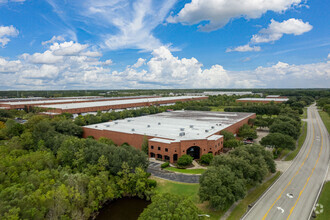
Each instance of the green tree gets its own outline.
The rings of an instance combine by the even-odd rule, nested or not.
[[[221,132],[221,136],[222,134],[224,138],[224,141],[229,141],[227,140],[235,139],[235,137],[233,133],[225,130],[222,130]]]
[[[289,122],[274,122],[270,128],[270,133],[279,133],[291,136],[292,137],[295,139],[297,139],[299,134],[299,131],[297,131],[297,128]]]
[[[246,192],[245,181],[236,176],[234,172],[227,166],[220,166],[216,167],[210,167],[204,172],[200,178],[200,182],[199,195],[201,202],[209,201],[210,206],[215,209],[225,210],[228,207],[234,202],[241,198],[243,198]]]
[[[148,151],[149,147],[148,144],[148,140],[146,136],[144,136],[142,146],[141,147],[142,151],[148,155]]]
[[[203,164],[209,165],[211,162],[213,158],[213,154],[211,153],[207,153],[209,154],[205,154],[201,156],[200,162]]]
[[[243,126],[239,128],[238,136],[240,137],[247,138],[251,138],[255,139],[257,138],[257,134],[256,130],[250,127],[249,125],[245,124]]]
[[[182,196],[166,193],[164,194],[159,194],[153,197],[152,198],[152,203],[143,211],[139,217],[139,220],[152,220],[156,219],[161,220],[161,219],[182,220],[195,220],[199,219],[198,214],[198,209],[190,199]]]
[[[227,141],[224,141],[224,145],[223,143],[224,148],[235,148],[241,145],[243,145],[243,142],[236,139],[231,139]]]
[[[193,159],[194,158],[189,155],[183,155],[178,159],[177,164],[177,165],[181,167],[185,167],[191,165],[193,160]]]
[[[272,147],[276,149],[276,152],[279,148],[283,149],[287,149],[291,150],[295,149],[295,140],[290,136],[285,134],[279,133],[271,133],[261,139],[260,144],[264,145],[262,146],[267,146]]]

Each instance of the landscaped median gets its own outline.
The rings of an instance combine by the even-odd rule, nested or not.
[[[236,220],[241,218],[247,210],[249,204],[252,204],[257,201],[260,196],[278,179],[281,174],[282,173],[278,171],[273,177],[264,183],[258,186],[253,190],[246,195],[244,199],[241,200],[237,206],[236,206],[227,219],[228,220]]]
[[[181,169],[173,167],[168,167],[163,169],[166,170],[173,172],[177,172],[187,174],[203,174],[201,173],[205,172],[206,169]]]

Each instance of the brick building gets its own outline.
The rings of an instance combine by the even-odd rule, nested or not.
[[[288,98],[239,98],[241,99],[237,99],[236,102],[251,103],[268,103],[272,102],[279,103],[285,102],[289,100]]]
[[[243,124],[247,124],[249,119],[257,116],[253,113],[239,113],[219,112],[185,111],[174,111],[157,114],[120,120],[98,124],[91,125],[83,127],[84,131],[84,137],[92,136],[97,139],[101,137],[105,137],[113,140],[115,144],[119,145],[126,143],[140,150],[145,136],[148,140],[149,150],[149,157],[160,159],[168,160],[172,163],[185,154],[189,154],[198,160],[204,154],[210,153],[216,155],[223,151],[223,137],[220,133],[223,129],[237,134],[238,130]]]

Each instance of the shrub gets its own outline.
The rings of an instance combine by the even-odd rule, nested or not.
[[[200,160],[202,164],[204,164],[209,165],[211,162],[213,158],[213,154],[211,153],[207,153],[209,154],[205,154],[201,156],[201,160]]]
[[[157,181],[152,179],[148,179],[148,184],[150,188],[155,188],[157,185]]]
[[[169,162],[164,162],[166,163],[161,164],[161,168],[163,169],[169,166]]]
[[[184,155],[182,156],[178,159],[177,164],[179,167],[185,167],[191,165],[193,160],[193,157],[192,157],[188,155]]]

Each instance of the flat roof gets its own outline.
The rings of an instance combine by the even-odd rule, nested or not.
[[[131,99],[140,98],[153,97],[151,96],[134,96],[114,97],[101,97],[95,96],[88,98],[85,96],[81,97],[83,98],[75,97],[59,97],[55,99],[51,99],[34,101],[26,101],[6,102],[0,102],[0,104],[17,105],[29,105],[33,104],[38,105],[46,104],[51,103],[49,104],[55,103],[55,105],[57,105],[56,103],[72,103],[79,102],[84,101],[82,102],[89,101],[98,101],[116,99]],[[68,104],[63,104],[66,105]]]
[[[254,113],[245,113],[241,112],[237,113],[229,112],[218,112],[196,111],[180,111],[166,112],[152,115],[130,118],[103,123],[85,126],[83,127],[99,130],[106,130],[131,134],[138,134],[142,135],[153,136],[155,141],[160,142],[159,138],[167,143],[168,141],[177,142],[181,140],[204,139],[210,138],[210,140],[219,139],[214,134],[242,120],[254,115]],[[168,139],[166,141],[162,138]]]
[[[176,102],[176,100],[185,99],[199,98],[202,96],[178,96],[174,97],[169,97],[151,98],[131,99],[124,100],[104,101],[87,102],[81,103],[72,103],[64,104],[46,105],[47,106],[40,105],[39,107],[49,108],[62,109],[66,109],[64,110],[71,109],[83,108],[96,107],[106,106],[117,105],[130,104],[148,102],[167,101],[171,101]]]
[[[284,102],[290,100],[287,98],[241,98],[236,100],[249,101],[282,101]]]

